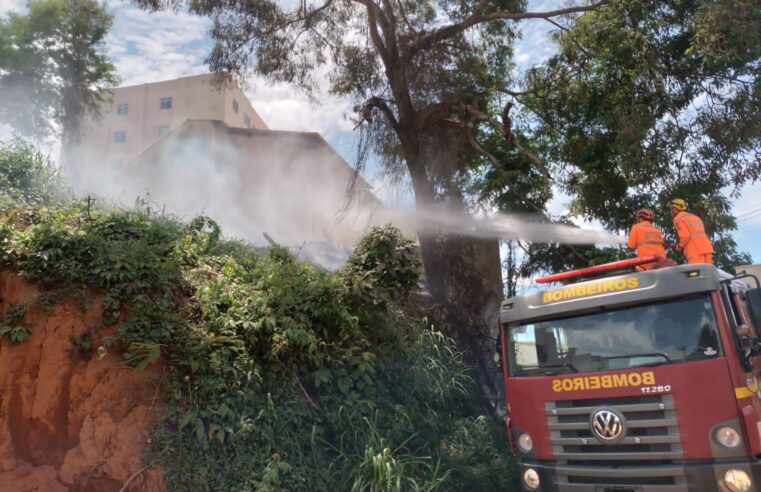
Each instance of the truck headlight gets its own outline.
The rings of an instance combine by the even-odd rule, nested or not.
[[[536,470],[532,468],[527,468],[523,473],[523,481],[526,487],[532,490],[537,490],[540,485],[540,479],[538,474]],[[747,488],[742,490],[743,492],[748,490]]]
[[[727,448],[736,448],[741,444],[742,440],[740,434],[734,429],[730,427],[720,427],[715,433],[715,437],[719,444]]]
[[[750,478],[745,471],[737,469],[729,469],[724,474],[724,482],[727,488],[728,488],[733,492],[748,492],[751,488],[752,483]]]
[[[518,436],[517,442],[519,449],[522,453],[528,453],[532,451],[533,447],[533,441],[530,435],[524,432]]]

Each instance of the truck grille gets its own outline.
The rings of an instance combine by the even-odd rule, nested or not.
[[[632,397],[549,402],[544,405],[552,448],[556,459],[555,480],[559,491],[616,491],[620,490],[687,491],[683,467],[674,463],[683,457],[672,395],[644,395]],[[627,429],[626,436],[615,444],[606,444],[599,441],[593,436],[590,426],[591,415],[600,408],[615,409],[625,417]]]

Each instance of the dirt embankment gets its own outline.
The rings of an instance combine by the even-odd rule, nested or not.
[[[146,468],[142,456],[158,417],[156,384],[146,372],[140,373],[120,363],[118,356],[108,354],[102,358],[96,355],[87,361],[74,359],[69,352],[72,345],[70,338],[100,324],[99,308],[101,299],[91,295],[85,307],[78,298],[67,301],[49,310],[31,304],[24,321],[33,327],[32,336],[17,345],[0,339],[0,492],[51,491],[164,491],[162,470]],[[37,288],[12,272],[2,270],[0,274],[0,313],[4,317],[9,307],[31,300],[38,292]],[[96,343],[102,335],[102,330],[93,336]]]

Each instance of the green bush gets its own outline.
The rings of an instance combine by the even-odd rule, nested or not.
[[[21,139],[15,139],[7,143],[0,141],[0,206],[18,203],[41,204],[51,203],[61,196],[62,184],[55,166],[52,162],[31,144]]]
[[[404,300],[416,289],[421,276],[421,261],[412,241],[404,237],[396,227],[389,225],[383,228],[375,228],[361,239],[344,268],[343,274],[347,285],[359,300],[370,305],[389,302],[396,302]]]
[[[186,225],[164,215],[138,211],[93,209],[89,203],[73,201],[60,205],[21,205],[6,208],[0,226],[3,261],[47,289],[38,303],[49,306],[90,287],[103,291],[103,324],[115,326],[115,334],[103,340],[96,327],[72,341],[71,355],[119,357],[139,370],[157,361],[164,371],[166,415],[148,459],[163,464],[169,490],[249,490],[370,491],[494,489],[509,490],[512,478],[499,426],[479,416],[473,386],[453,341],[430,329],[406,300],[415,295],[421,265],[411,242],[390,226],[370,232],[342,271],[334,275],[297,261],[286,249],[272,248],[264,253],[222,238],[218,225],[203,216]],[[24,337],[14,319],[14,332],[1,335],[20,342]]]

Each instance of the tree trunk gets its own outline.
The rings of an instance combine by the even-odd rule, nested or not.
[[[80,158],[81,128],[85,110],[84,111],[83,91],[86,90],[79,74],[68,69],[68,86],[63,89],[62,148],[62,159],[61,166],[69,180],[76,182],[80,176],[82,162]]]
[[[496,238],[487,240],[461,236],[440,230],[422,214],[423,219],[418,222],[418,235],[427,287],[431,296],[433,322],[441,330],[454,339],[463,352],[466,364],[471,368],[471,372],[491,410],[495,412],[500,402],[501,377],[493,359],[499,327],[498,321],[500,305],[503,297],[499,244]],[[408,160],[408,166],[415,166],[415,172],[410,168],[418,211],[435,211],[451,215],[455,221],[458,215],[467,220],[463,199],[458,190],[450,190],[446,197],[446,211],[436,201],[432,185],[420,170],[423,164]]]
[[[436,238],[433,247],[436,251],[438,261],[425,263],[427,280],[435,279],[443,284],[444,299],[434,307],[441,329],[456,340],[475,379],[493,411],[497,407],[500,384],[500,379],[497,367],[493,360],[499,328],[499,309],[503,297],[498,240],[483,240],[451,235],[442,235]],[[420,237],[421,245],[430,238]]]

